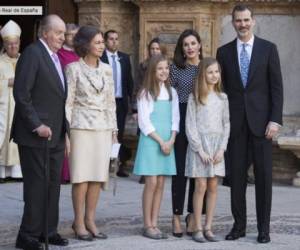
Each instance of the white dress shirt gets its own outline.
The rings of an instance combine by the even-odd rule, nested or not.
[[[147,100],[145,93],[143,91],[137,101],[138,115],[138,125],[143,134],[146,135],[146,136],[155,131],[155,128],[152,123],[150,119],[150,116],[153,111],[154,104],[153,106],[154,101],[152,97],[149,95]],[[172,92],[172,131],[179,131],[179,119],[180,121],[179,107],[178,96],[176,90],[173,88],[171,88]],[[157,100],[169,100],[169,95],[167,90],[164,84],[162,84],[161,87],[159,97],[158,95]]]
[[[106,51],[107,55],[110,66],[112,66],[113,60],[112,55],[115,55],[115,57],[117,68],[117,83],[114,85],[116,86],[115,91],[115,97],[118,98],[122,98],[122,83],[121,81],[122,79],[120,59],[118,55],[117,51],[113,53],[107,50]]]

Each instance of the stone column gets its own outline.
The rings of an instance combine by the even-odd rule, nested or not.
[[[121,0],[74,0],[78,7],[78,15],[79,25],[85,25],[89,24],[98,26],[102,32],[112,29],[116,30],[119,34],[120,47],[120,51],[127,53],[131,56],[132,63],[135,65],[137,60],[138,48],[138,8],[134,4]]]

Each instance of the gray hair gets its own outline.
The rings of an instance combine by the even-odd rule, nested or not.
[[[41,38],[42,38],[43,33],[46,32],[47,32],[53,28],[53,21],[58,18],[62,20],[59,16],[54,14],[49,14],[51,15],[48,15],[44,17],[43,18],[40,22],[38,32],[38,37]]]

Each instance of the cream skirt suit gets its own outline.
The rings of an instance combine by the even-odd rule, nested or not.
[[[67,65],[65,72],[69,88],[66,109],[67,117],[70,123],[70,141],[71,145],[70,162],[70,169],[71,183],[94,182],[100,182],[107,183],[109,176],[109,169],[110,155],[112,143],[112,134],[117,131],[116,114],[116,109],[114,93],[114,85],[112,73],[112,67],[99,61],[98,67],[94,68],[88,66],[81,58],[79,61]]]

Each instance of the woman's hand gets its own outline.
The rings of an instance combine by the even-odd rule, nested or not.
[[[14,78],[10,78],[9,80],[8,78],[8,87],[13,87],[14,85]]]
[[[174,140],[170,140],[166,142],[165,141],[165,146],[167,154],[169,155],[170,154],[173,147],[175,141]]]
[[[213,161],[213,163],[214,165],[219,163],[223,160],[224,156],[224,150],[220,149],[222,150],[218,150],[214,156]]]
[[[112,142],[113,144],[118,143],[118,140],[117,135],[118,135],[116,131],[115,130],[112,134]]]
[[[163,141],[163,142],[160,143],[161,150],[165,155],[169,155],[171,150],[170,149],[169,145],[168,144],[168,143]]]
[[[206,164],[212,163],[213,161],[212,157],[211,157],[206,153],[204,151],[200,151],[198,152],[200,157],[202,161]]]

